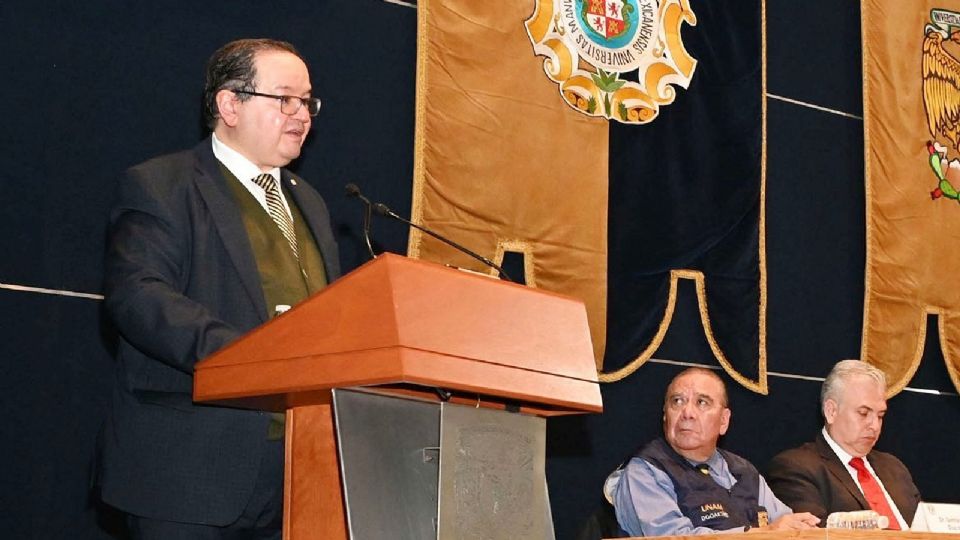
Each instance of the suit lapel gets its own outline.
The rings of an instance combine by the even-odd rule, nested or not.
[[[817,438],[817,448],[821,458],[829,472],[833,475],[838,482],[843,485],[858,502],[862,509],[870,509],[870,508],[862,493],[843,463],[839,459],[836,454],[823,437],[821,432]]]
[[[255,260],[240,213],[213,154],[209,136],[195,148],[194,152],[197,157],[195,183],[210,212],[224,246],[262,322],[267,320],[266,305]]]
[[[340,275],[339,258],[335,241],[331,233],[329,223],[329,215],[325,208],[313,197],[306,196],[300,186],[303,180],[293,176],[289,171],[281,168],[281,179],[301,213],[316,242],[322,256],[328,281],[332,282]]]

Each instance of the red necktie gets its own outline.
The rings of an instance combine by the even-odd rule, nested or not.
[[[861,457],[855,457],[850,460],[849,464],[857,471],[857,478],[865,497],[871,508],[879,514],[887,517],[889,521],[888,529],[895,530],[900,530],[899,523],[886,498],[881,487],[867,468]]]

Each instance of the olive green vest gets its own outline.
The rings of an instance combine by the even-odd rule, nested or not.
[[[270,216],[253,196],[225,167],[221,165],[239,207],[249,241],[255,257],[269,317],[275,315],[277,305],[293,306],[323,288],[327,282],[322,256],[302,214],[285,187],[281,187],[292,213],[300,260],[294,255],[280,229]]]
[[[277,306],[293,306],[327,285],[327,279],[322,256],[300,210],[287,189],[281,184],[281,189],[290,208],[294,223],[299,259],[295,256],[277,224],[243,184],[222,164],[220,168],[227,180],[238,206],[256,262],[269,318],[277,314]],[[273,440],[283,439],[284,430],[284,413],[271,413],[271,420],[269,424],[267,438]]]

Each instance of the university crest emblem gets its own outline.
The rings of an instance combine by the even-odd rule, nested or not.
[[[696,25],[696,18],[687,0],[537,0],[535,12],[524,24],[537,55],[545,56],[544,70],[549,78],[558,84],[561,96],[568,105],[587,115],[602,117],[629,124],[644,124],[653,121],[659,113],[660,106],[672,103],[677,95],[673,85],[687,88],[695,70],[696,61],[684,48],[680,34],[681,24]],[[634,71],[637,75],[636,82],[620,76]]]
[[[635,12],[634,5],[628,1],[624,2],[617,0],[589,0],[581,3],[580,18],[581,24],[591,31],[590,33],[597,36],[605,42],[623,35],[628,28],[629,21],[625,21],[624,17]],[[625,7],[628,13],[623,13]]]
[[[957,188],[960,184],[960,159],[949,159],[950,147],[955,151],[960,150],[960,61],[957,56],[960,51],[960,13],[935,8],[931,13],[931,19],[924,29],[922,52],[923,101],[929,131],[934,140],[927,143],[929,162],[938,186],[929,193],[933,201],[942,197],[959,201]],[[938,140],[942,140],[947,144],[941,144]]]

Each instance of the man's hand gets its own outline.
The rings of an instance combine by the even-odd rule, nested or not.
[[[785,530],[808,529],[816,527],[820,523],[820,519],[812,514],[807,512],[797,513],[783,515],[778,519],[764,527],[759,528],[754,530]]]

